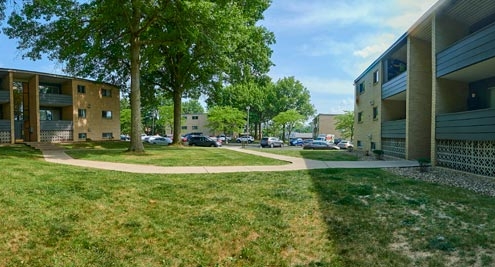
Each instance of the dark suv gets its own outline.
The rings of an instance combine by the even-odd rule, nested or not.
[[[207,136],[191,136],[188,142],[189,146],[194,146],[213,147],[220,147],[221,145],[221,143]]]

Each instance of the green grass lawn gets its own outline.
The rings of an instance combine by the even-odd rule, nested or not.
[[[289,148],[262,148],[264,149],[258,148],[251,148],[254,150],[258,150],[264,152],[282,155],[302,158],[314,160],[329,161],[356,161],[358,157],[344,150],[304,150],[301,148],[295,148],[291,147]]]
[[[72,157],[79,159],[114,162],[118,162],[155,165],[160,166],[240,166],[263,165],[278,165],[289,164],[288,162],[256,156],[248,154],[220,148],[200,147],[190,147],[162,146],[145,144],[145,153],[138,153],[140,154],[126,152],[129,142],[83,142],[81,143],[73,143],[64,145],[67,149],[66,153]]]
[[[220,174],[165,175],[134,174],[53,164],[43,161],[38,152],[22,146],[0,146],[0,242],[0,266],[462,266],[493,266],[495,262],[495,200],[491,198],[460,189],[402,178],[380,170],[341,170],[335,169],[287,172]]]

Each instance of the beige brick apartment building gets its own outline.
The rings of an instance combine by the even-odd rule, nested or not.
[[[337,114],[318,114],[313,120],[312,125],[313,123],[313,138],[316,138],[318,135],[323,134],[331,134],[335,135],[336,139],[341,137],[341,133],[340,132],[336,130],[336,125],[337,119],[336,121]]]
[[[355,80],[355,135],[356,145],[363,150],[383,149],[386,154],[407,159],[430,158],[433,164],[484,175],[495,176],[495,0],[440,0]]]
[[[119,139],[120,133],[120,91],[116,86],[63,76],[19,70],[0,69],[0,143],[32,142],[82,141],[87,139],[98,140],[108,140]]]

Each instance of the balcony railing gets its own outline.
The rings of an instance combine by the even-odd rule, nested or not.
[[[483,29],[474,33],[455,43],[453,45],[437,54],[437,77],[441,77],[455,71],[486,60],[495,57],[495,23]]]
[[[436,115],[436,140],[458,140],[481,141],[486,141],[495,140],[495,109],[484,109],[480,110],[468,111],[462,112]]]
[[[53,121],[40,121],[40,123],[41,131],[68,130],[73,130],[73,122],[71,121],[55,120],[51,120]]]
[[[0,120],[0,131],[11,131],[11,124],[10,120]]]
[[[40,94],[40,106],[57,107],[71,106],[73,102],[72,98],[73,97],[69,95],[57,94]]]
[[[10,92],[6,90],[0,90],[0,104],[2,104],[9,103],[10,101]]]
[[[383,122],[381,128],[382,134],[382,138],[398,138],[402,139],[402,138],[406,139],[406,120],[396,120],[394,121],[389,121]]]
[[[387,98],[405,91],[407,87],[407,72],[403,72],[403,73],[393,78],[393,79],[382,85],[382,99],[386,99]]]

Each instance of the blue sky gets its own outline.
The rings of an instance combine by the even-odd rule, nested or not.
[[[318,113],[334,114],[353,109],[353,80],[396,40],[425,12],[434,4],[437,0],[273,0],[271,7],[265,13],[265,19],[262,24],[275,34],[277,42],[272,48],[273,52],[272,60],[275,65],[269,73],[274,81],[284,77],[294,76],[311,92],[311,100]],[[23,60],[20,52],[16,50],[16,42],[1,34],[0,39],[0,68],[22,69],[49,73],[62,74],[60,64],[46,60],[39,61]]]
[[[273,0],[271,7],[265,13],[265,20],[260,23],[275,33],[277,42],[273,47],[273,53],[272,60],[275,65],[270,71],[270,75],[274,81],[284,77],[293,76],[303,84],[311,93],[311,100],[318,113],[331,114],[343,113],[344,110],[353,110],[354,104],[354,92],[353,81],[436,2],[436,0]]]

